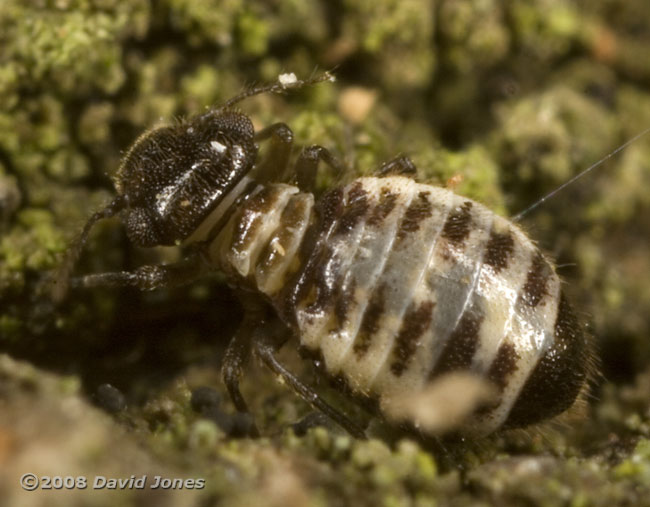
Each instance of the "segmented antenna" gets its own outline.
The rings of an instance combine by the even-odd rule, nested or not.
[[[513,221],[518,221],[527,214],[558,193],[602,164],[609,159],[617,154],[625,148],[650,132],[650,127],[648,127],[630,139],[596,162],[582,171],[547,194],[522,211],[510,218]]]
[[[125,201],[123,196],[117,195],[106,207],[92,215],[85,224],[81,232],[69,248],[63,261],[53,280],[53,285],[51,295],[52,299],[55,303],[59,303],[65,298],[69,285],[70,277],[91,230],[97,222],[103,219],[112,217],[125,207]]]
[[[336,78],[329,72],[325,72],[321,74],[316,75],[304,80],[298,80],[294,73],[280,74],[277,81],[273,83],[260,86],[255,86],[244,91],[238,95],[228,100],[217,109],[225,109],[248,98],[259,94],[268,93],[282,93],[290,89],[296,89],[326,81],[333,82]]]

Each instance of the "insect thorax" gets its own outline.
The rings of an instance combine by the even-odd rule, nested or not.
[[[128,236],[136,244],[141,246],[172,245],[187,239],[208,216],[217,204],[222,202],[244,176],[251,170],[257,155],[257,148],[253,140],[254,130],[249,118],[242,114],[226,110],[216,110],[175,125],[157,128],[144,134],[134,144],[125,157],[118,173],[116,186],[119,193],[127,205],[122,213]]]

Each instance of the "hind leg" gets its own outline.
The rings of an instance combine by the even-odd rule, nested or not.
[[[333,407],[322,398],[319,394],[310,387],[303,383],[278,360],[275,354],[278,348],[277,343],[274,343],[275,336],[256,332],[253,339],[253,348],[255,353],[266,367],[267,367],[279,378],[296,394],[302,399],[313,407],[327,416],[353,436],[360,439],[365,439],[365,432],[361,427],[341,412]],[[285,339],[281,339],[279,343],[283,343]]]
[[[240,300],[244,308],[244,318],[238,330],[229,343],[223,358],[221,368],[221,373],[224,384],[235,407],[238,412],[249,413],[249,408],[240,390],[240,381],[250,359],[252,347],[252,338],[256,329],[266,321],[267,309],[256,297],[248,294],[240,294]],[[252,436],[260,436],[257,427],[253,424]]]
[[[331,406],[309,387],[303,384],[297,377],[287,370],[275,356],[275,352],[285,343],[288,337],[288,330],[275,316],[269,307],[253,294],[240,294],[240,298],[244,307],[245,313],[244,320],[239,330],[228,345],[222,364],[222,376],[229,394],[237,410],[241,412],[248,412],[248,406],[239,390],[239,383],[249,359],[252,350],[261,361],[291,389],[306,402],[329,417],[355,437],[360,438],[365,438],[363,430],[346,416]],[[258,434],[256,427],[253,431]]]

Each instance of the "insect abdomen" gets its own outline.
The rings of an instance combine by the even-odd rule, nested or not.
[[[489,379],[501,391],[498,402],[470,423],[471,430],[487,434],[503,426],[522,426],[560,413],[571,405],[585,382],[586,342],[560,291],[560,281],[550,263],[520,229],[477,203],[440,188],[417,183],[408,178],[395,176],[383,178],[362,178],[327,193],[312,211],[312,201],[293,187],[279,185],[267,186],[266,215],[255,235],[246,228],[259,205],[250,205],[231,221],[239,239],[247,236],[259,255],[254,267],[238,268],[239,274],[252,280],[275,304],[279,312],[295,330],[303,349],[322,358],[325,372],[344,381],[354,394],[371,397],[381,404],[418,391],[444,373],[467,370]],[[260,282],[260,272],[279,245],[283,260],[272,284]],[[303,202],[301,219],[289,219],[286,203]],[[292,242],[273,240],[288,229],[294,230]],[[222,245],[234,265],[236,247]]]

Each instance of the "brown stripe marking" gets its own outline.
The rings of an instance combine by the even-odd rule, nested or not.
[[[315,269],[313,283],[316,293],[315,301],[304,309],[310,313],[317,313],[322,311],[326,308],[331,308],[334,302],[334,296],[336,289],[342,281],[345,274],[341,269],[341,260],[335,254],[334,250],[331,246],[326,245],[320,260]]]
[[[300,227],[304,217],[306,204],[303,199],[296,197],[292,197],[288,202],[280,217],[280,223],[273,237],[277,237],[279,245],[284,245],[288,247],[292,242],[297,231]],[[276,246],[270,241],[263,250],[258,266],[262,271],[262,273],[266,273],[284,261],[284,255],[278,255]]]
[[[493,361],[486,375],[487,379],[490,381],[502,392],[506,386],[509,378],[518,368],[517,362],[520,357],[512,343],[507,339],[501,344]],[[498,396],[494,400],[477,408],[474,412],[474,416],[481,418],[494,411],[502,402],[502,398]]]
[[[484,316],[473,311],[469,310],[464,313],[458,324],[450,336],[444,348],[442,353],[430,375],[430,379],[444,373],[451,372],[470,368],[473,357],[478,347],[480,329]]]
[[[383,285],[374,291],[366,308],[364,314],[359,331],[357,334],[353,348],[354,352],[359,359],[364,356],[370,347],[373,337],[379,329],[379,322],[385,310],[385,296],[386,286]]]
[[[465,201],[463,204],[450,213],[443,227],[441,236],[446,239],[451,243],[455,245],[459,245],[463,242],[470,232],[471,220],[471,210],[474,204],[470,201]]]
[[[277,201],[283,192],[276,187],[272,186],[264,186],[261,190],[249,198],[245,205],[246,208],[256,212],[266,213],[270,212]]]
[[[294,195],[289,200],[281,216],[280,225],[283,235],[285,230],[290,229],[301,223],[305,214],[305,209],[308,205],[306,200],[298,195]],[[293,234],[289,234],[290,237]]]
[[[347,198],[347,202],[334,234],[345,234],[350,232],[366,214],[369,208],[368,197],[367,191],[363,187],[360,181],[354,182],[348,192]]]
[[[340,284],[337,288],[336,301],[334,311],[336,318],[338,329],[342,328],[346,322],[350,307],[355,302],[356,280],[353,276],[342,288]]]
[[[487,373],[487,378],[491,381],[502,391],[507,384],[508,379],[518,368],[517,362],[520,357],[514,345],[506,339],[498,348],[497,354],[490,367]]]
[[[278,310],[279,314],[284,317],[285,321],[289,322],[297,326],[295,319],[295,312],[299,302],[303,301],[307,297],[309,290],[313,284],[313,279],[322,249],[318,246],[317,236],[318,229],[315,224],[311,224],[307,229],[300,245],[297,258],[301,264],[292,275],[279,294],[273,298],[274,304]]]
[[[344,234],[350,232],[361,218],[365,215],[369,207],[366,191],[360,181],[354,182],[348,192],[347,205],[344,205],[343,190],[339,188],[329,193],[322,203],[323,223],[320,234],[324,234],[328,226],[338,221],[333,234]],[[337,256],[335,249],[326,244],[318,266],[316,267],[315,284],[317,294],[315,302],[306,309],[313,313],[319,312],[327,307],[331,307],[335,300],[334,296],[340,287],[345,275],[341,270],[341,259]]]
[[[484,263],[492,267],[495,273],[507,268],[509,261],[514,249],[514,240],[509,230],[503,233],[496,232],[493,228],[491,232],[486,248],[484,258]]]
[[[405,212],[397,235],[398,239],[404,239],[408,234],[418,230],[421,222],[432,215],[432,205],[429,199],[430,192],[419,192],[417,198],[412,201]]]
[[[548,288],[547,286],[549,279],[553,272],[550,266],[540,251],[536,253],[528,272],[526,282],[518,298],[525,304],[531,307],[536,307],[548,293]]]
[[[235,222],[235,227],[233,233],[232,248],[241,251],[247,249],[255,238],[260,227],[265,219],[265,215],[271,211],[278,201],[280,193],[276,188],[269,186],[264,188],[249,198],[243,206]]]
[[[554,343],[544,354],[531,373],[512,408],[504,426],[510,428],[526,426],[554,416],[564,411],[571,406],[583,387],[587,377],[591,349],[587,338],[580,327],[577,320],[564,295],[561,293],[554,333]]]
[[[302,265],[293,275],[277,299],[280,313],[287,321],[297,325],[295,321],[295,311],[299,303],[306,300],[315,284],[322,266],[330,253],[325,242],[327,233],[334,222],[338,219],[343,209],[343,190],[339,187],[325,193],[316,205],[317,221],[309,226],[300,245],[298,256]]]
[[[343,202],[344,192],[340,186],[325,193],[318,203],[317,207],[320,218],[320,229],[323,233],[328,230],[332,223],[340,217],[343,211]]]
[[[368,224],[372,226],[380,225],[395,207],[397,199],[397,194],[387,187],[382,187],[381,189],[378,203],[373,210],[368,220]]]
[[[420,342],[420,338],[429,327],[432,319],[432,313],[435,303],[431,301],[425,301],[416,306],[412,303],[402,319],[402,326],[397,336],[394,348],[392,353],[393,359],[390,367],[393,374],[398,377],[401,376],[408,366]]]
[[[257,187],[258,183],[254,181],[250,181],[245,187],[241,193],[230,207],[224,211],[222,215],[211,228],[204,241],[206,244],[210,244],[215,240],[217,236],[229,222],[233,216],[241,210],[242,205],[250,196]]]

